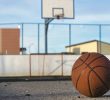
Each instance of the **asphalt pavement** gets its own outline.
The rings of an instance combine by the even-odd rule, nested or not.
[[[110,92],[107,92],[104,96],[97,98],[92,98],[86,97],[78,93],[74,88],[72,84],[71,80],[57,80],[55,81],[27,81],[21,82],[23,81],[18,82],[14,81],[16,82],[1,82],[0,85],[0,100],[110,100]]]

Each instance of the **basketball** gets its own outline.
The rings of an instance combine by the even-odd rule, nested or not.
[[[97,53],[84,53],[86,54],[82,54],[82,56],[77,59],[73,66],[72,73],[72,82],[74,86],[79,92],[80,93],[86,96],[91,97],[98,97],[103,95],[109,90],[110,86],[110,62],[108,58],[101,54]]]

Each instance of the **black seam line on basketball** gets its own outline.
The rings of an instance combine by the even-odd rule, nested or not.
[[[82,73],[82,71],[78,77],[77,81],[76,82],[76,87],[77,89],[78,82],[81,76]],[[83,63],[81,65],[85,63],[89,57],[90,55],[89,53],[88,56],[86,60],[84,61],[80,58],[79,58]],[[96,58],[89,63],[90,64],[94,61],[98,59],[99,58],[103,57],[104,56],[100,56]],[[84,70],[89,66],[85,65],[88,66],[83,69]]]
[[[91,90],[92,96],[94,96],[93,92],[92,93],[91,84],[89,83],[90,86],[90,90]],[[108,88],[106,88],[106,86],[103,84],[103,86],[105,86],[106,89],[108,89]],[[90,72],[89,72],[91,74],[92,70],[90,70]],[[90,77],[89,77],[89,82],[90,82]],[[90,76],[90,75],[89,75]]]
[[[94,68],[93,66],[93,71],[95,68],[99,68],[100,67],[100,68],[104,68],[108,70],[109,69],[110,71],[110,68],[102,66],[96,66]],[[106,83],[105,83],[107,87],[109,87]],[[105,86],[105,85],[104,84],[104,86]],[[107,89],[108,89],[109,88],[107,88]]]
[[[76,88],[77,90],[78,82],[82,74],[83,71],[84,73],[84,70],[88,67],[85,67],[78,77],[76,84]],[[88,84],[90,95],[93,96],[92,92],[91,91],[90,84],[89,86],[89,82],[88,80]],[[91,71],[91,70],[89,72],[88,79]]]
[[[89,91],[92,98],[93,95],[92,90],[90,84],[90,77],[89,79],[90,73],[93,71],[90,70],[88,74],[88,83]]]
[[[91,71],[93,71],[100,80],[105,86],[108,90],[109,89],[105,82],[100,78],[100,77],[94,70],[90,65],[85,62],[85,63]]]
[[[81,60],[83,59],[79,58],[82,62],[83,61],[83,63],[77,67],[72,69],[72,71],[78,68],[79,68],[79,66],[83,65],[88,59],[90,55],[90,53],[85,61]],[[92,60],[89,64],[92,64],[92,62],[104,56],[100,56]]]
[[[81,76],[82,73],[82,71],[78,77],[77,81],[76,82],[76,87],[77,89],[78,82]],[[89,63],[90,64],[94,61],[104,56],[100,56],[96,58]],[[84,61],[81,59],[79,60],[83,61],[83,64],[87,61]],[[91,93],[91,95],[93,95],[91,91],[91,89],[89,89]],[[88,67],[88,66],[84,68],[83,71]],[[89,53],[88,57],[88,59],[90,55]],[[108,85],[106,88],[108,89]],[[90,68],[92,69],[91,66]],[[91,71],[92,71],[92,70],[91,69]],[[103,82],[103,84],[104,84],[104,83]],[[106,85],[105,84],[105,86],[106,86]]]
[[[80,79],[82,73],[81,72],[77,79],[76,84],[76,90],[77,88],[79,79]]]
[[[92,90],[90,85],[90,78],[89,78],[90,74],[92,72],[92,70],[89,71],[89,73],[88,73],[88,87],[89,87],[90,95],[93,96]],[[78,82],[81,76],[82,72],[80,74],[78,78],[77,83],[76,83],[76,89],[77,89]],[[96,66],[96,67],[103,67],[104,69],[105,67],[102,66]],[[83,69],[83,72],[87,67],[85,67],[85,69]],[[93,69],[96,68],[94,67]],[[106,85],[104,85],[105,87]],[[109,89],[107,88],[107,89]],[[107,69],[107,68],[106,69]]]
[[[100,77],[94,70],[90,65],[85,62],[85,63],[91,71],[93,71],[95,74],[105,86],[108,90],[109,88],[106,84]]]
[[[79,79],[80,79],[82,72],[88,67],[85,67],[78,77],[76,83],[76,90],[77,88]],[[81,65],[85,63],[84,62],[86,62],[90,55],[89,53],[88,56],[85,61],[80,60],[84,63],[81,64]]]
[[[74,66],[72,70],[74,70],[78,68],[82,65],[85,63],[83,63],[82,64],[74,68]],[[90,55],[89,53],[85,61],[84,62],[86,62],[88,59]],[[81,59],[81,61],[82,61],[82,60]]]
[[[101,65],[102,66],[98,65],[96,66],[94,66],[93,69],[97,67],[102,67],[110,70],[110,68],[106,67]]]
[[[93,63],[91,62],[93,62],[98,59],[104,56],[100,56],[92,60],[89,64],[89,65]],[[84,64],[87,62],[83,61],[80,57],[80,59],[83,63]],[[87,67],[83,68],[85,69],[89,67],[87,66],[86,64]],[[90,54],[89,55],[90,57]],[[91,66],[91,68],[92,68],[92,67]]]
[[[78,85],[78,82],[82,74],[82,72],[85,72],[84,71],[87,67],[86,66],[83,70],[83,71],[82,70],[81,72],[77,79],[76,84],[76,89]]]
[[[103,57],[104,56],[100,56],[94,59],[89,63],[88,62],[89,65],[93,63],[91,62],[97,61],[95,60],[100,60],[98,59]],[[84,64],[86,62],[84,61],[80,58],[78,58],[82,61],[83,61]]]

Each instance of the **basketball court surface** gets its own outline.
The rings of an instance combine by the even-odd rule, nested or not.
[[[38,81],[22,82],[1,82],[0,85],[0,100],[108,100],[110,99],[110,95],[107,94],[110,94],[110,92],[109,92],[103,96],[98,98],[91,98],[80,95],[74,88],[73,90],[73,86],[71,80],[67,81]]]

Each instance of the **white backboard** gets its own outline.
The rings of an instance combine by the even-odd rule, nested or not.
[[[63,15],[63,19],[67,19],[65,18],[70,19],[70,18],[73,19],[74,17],[74,0],[42,0],[42,18],[56,18],[56,15]]]

